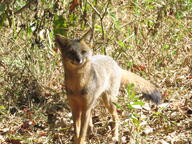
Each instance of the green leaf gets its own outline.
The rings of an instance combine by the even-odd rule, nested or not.
[[[68,24],[66,20],[63,16],[55,15],[54,18],[54,33],[58,33],[63,35],[66,36],[67,36],[67,30]]]
[[[153,117],[160,117],[161,112],[160,114],[160,112],[155,112],[157,113],[153,113]]]
[[[4,4],[0,4],[0,14],[2,14],[3,13],[5,9],[5,5]]]
[[[5,110],[6,108],[4,106],[0,106],[0,110]]]
[[[113,102],[114,105],[119,109],[124,110],[119,104]]]
[[[95,24],[95,31],[100,32],[102,32],[102,29],[100,25]]]
[[[135,109],[130,103],[129,105],[128,103],[127,108],[131,110],[131,109]]]
[[[143,106],[145,103],[140,101],[137,101],[132,104],[133,105],[139,105]]]
[[[162,46],[163,50],[169,50],[170,49],[170,45],[166,44],[165,44]]]
[[[125,47],[125,45],[122,41],[118,41],[118,45],[123,48]]]

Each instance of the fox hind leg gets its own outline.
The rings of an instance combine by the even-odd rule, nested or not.
[[[103,94],[102,98],[105,105],[105,106],[108,110],[112,116],[113,124],[114,122],[113,129],[113,139],[116,141],[118,141],[119,134],[118,132],[119,124],[119,120],[117,111],[116,107],[113,103],[113,99],[111,98],[114,98],[110,95],[106,93],[104,94]]]

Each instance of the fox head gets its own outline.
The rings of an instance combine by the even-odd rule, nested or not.
[[[73,68],[77,68],[82,67],[85,63],[89,61],[90,57],[91,55],[92,57],[92,51],[84,41],[83,39],[73,40],[68,39],[58,34],[57,34],[55,38],[57,47],[59,48],[62,55],[63,61],[65,65],[66,63],[69,67]]]

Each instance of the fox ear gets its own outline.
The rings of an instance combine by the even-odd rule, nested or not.
[[[69,43],[69,39],[65,38],[65,37],[59,34],[56,34],[55,36],[56,46],[60,48],[60,49],[65,48],[68,44]]]
[[[78,40],[81,41],[82,41],[88,37],[86,36],[89,36],[93,31],[94,30],[90,29]]]

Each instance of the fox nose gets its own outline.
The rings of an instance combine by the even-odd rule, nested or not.
[[[75,61],[79,64],[80,64],[84,61],[80,58],[78,57],[74,59],[76,60]]]

